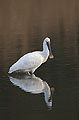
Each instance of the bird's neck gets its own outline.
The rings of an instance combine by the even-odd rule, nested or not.
[[[49,51],[47,45],[43,43],[43,52],[44,62],[46,62],[46,60],[47,60],[49,55]]]

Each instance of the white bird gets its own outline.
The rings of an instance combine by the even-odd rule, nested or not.
[[[29,53],[26,54],[22,57],[15,63],[11,66],[8,73],[11,73],[15,71],[29,72],[34,73],[37,68],[43,63],[47,61],[48,57],[50,58],[54,58],[54,56],[52,54],[50,44],[50,38],[46,37],[44,40],[43,45],[43,51],[36,51]]]
[[[33,76],[26,76],[28,75],[22,76],[18,76],[18,78],[10,77],[9,78],[12,83],[16,86],[17,86],[23,90],[30,93],[35,94],[37,94],[44,93],[45,101],[49,109],[50,108],[52,107],[52,97],[54,90],[53,86],[51,89],[49,86],[47,83],[48,82],[43,81],[41,78],[37,77],[33,74],[31,75]]]

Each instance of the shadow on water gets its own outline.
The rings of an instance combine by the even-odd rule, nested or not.
[[[54,88],[50,88],[50,86],[46,83],[48,82],[43,81],[41,78],[37,77],[33,74],[34,75],[19,75],[15,77],[13,77],[9,76],[10,81],[16,86],[17,86],[26,92],[32,93],[33,94],[37,94],[44,93],[44,98],[48,108],[50,111],[52,108],[52,98],[54,90]]]

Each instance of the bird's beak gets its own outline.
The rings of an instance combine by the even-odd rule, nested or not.
[[[55,58],[54,57],[53,55],[48,57],[51,59]]]
[[[47,44],[49,51],[49,58],[52,59],[54,58],[53,53],[52,55],[51,47],[48,41]]]

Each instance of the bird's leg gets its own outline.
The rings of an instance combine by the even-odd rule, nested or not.
[[[30,76],[30,72],[25,72],[27,73],[25,74]]]
[[[27,75],[32,76],[33,72],[32,74],[32,71],[28,72],[26,72]]]

